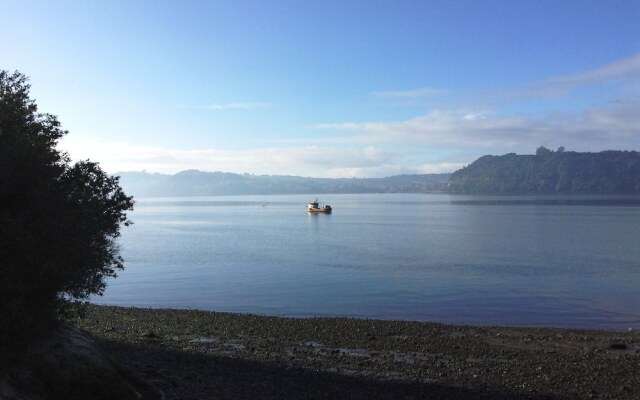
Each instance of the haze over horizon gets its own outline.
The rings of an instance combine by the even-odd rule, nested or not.
[[[563,146],[572,151],[640,150],[640,1],[615,1],[330,1],[324,2],[284,1],[112,1],[106,2],[67,0],[57,2],[0,0],[0,39],[1,69],[17,70],[30,77],[31,93],[41,112],[55,114],[70,133],[59,143],[75,160],[91,158],[109,172],[138,171],[173,173],[189,169],[270,175],[289,175],[319,177],[382,177],[403,174],[452,172],[486,154],[532,154],[540,144],[552,149]]]

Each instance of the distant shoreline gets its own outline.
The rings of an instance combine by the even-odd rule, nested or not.
[[[113,303],[90,303],[95,307],[110,307],[128,309],[136,309],[163,312],[199,312],[217,314],[225,314],[243,316],[251,316],[261,318],[276,318],[300,320],[319,319],[339,319],[388,322],[426,324],[437,324],[449,326],[465,326],[481,328],[516,329],[540,329],[597,332],[625,334],[629,332],[640,332],[636,327],[637,323],[612,325],[590,326],[554,325],[550,323],[491,322],[467,321],[456,320],[452,321],[432,319],[425,319],[406,317],[394,317],[363,315],[350,315],[346,314],[340,315],[304,313],[272,313],[248,310],[220,310],[197,307],[184,306],[170,307],[159,305],[128,305]]]
[[[479,327],[423,322],[338,318],[290,318],[185,310],[151,309],[88,305],[86,318],[75,322],[99,339],[108,352],[125,365],[151,380],[171,398],[195,397],[200,398],[216,397],[220,390],[237,390],[235,398],[260,398],[265,389],[277,394],[272,398],[299,398],[319,390],[315,398],[322,398],[327,384],[344,385],[341,398],[390,398],[382,395],[388,389],[405,397],[441,395],[445,398],[531,398],[588,397],[597,392],[597,398],[640,398],[637,369],[640,364],[640,338],[634,331],[620,332],[547,328]],[[242,385],[242,372],[230,367],[239,363],[250,369],[262,386],[253,391]]]
[[[304,194],[312,196],[323,194],[361,194],[384,193],[427,193],[444,192],[451,174],[427,174],[399,175],[382,178],[316,178],[296,176],[256,175],[219,172],[207,172],[195,170],[187,170],[172,175],[141,172],[118,172],[120,183],[126,193],[135,197],[211,196],[218,195],[228,196],[235,195],[271,195]]]

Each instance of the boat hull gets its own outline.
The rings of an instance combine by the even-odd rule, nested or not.
[[[321,208],[320,205],[317,199],[313,202],[311,202],[307,204],[307,212],[310,213],[331,213],[332,209],[330,205],[325,205]]]
[[[331,209],[323,208],[319,208],[321,209],[307,209],[307,212],[310,213],[331,213]]]

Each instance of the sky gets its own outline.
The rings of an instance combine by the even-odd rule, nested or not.
[[[293,175],[317,177],[380,177],[402,174],[453,172],[485,154],[533,154],[541,144],[553,150],[563,145],[568,151],[640,150],[640,0],[541,0],[351,1],[259,0],[203,1],[161,0],[53,1],[0,0],[0,70],[19,71],[30,78],[31,94],[42,112],[56,115],[69,132],[58,145],[75,160],[88,159],[99,162],[107,172],[139,171],[173,173],[188,169],[269,175]]]

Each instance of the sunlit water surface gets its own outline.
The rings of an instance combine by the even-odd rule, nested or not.
[[[435,321],[450,323],[577,327],[615,329],[640,328],[640,197],[493,197],[411,194],[371,194],[363,195],[328,195],[319,199],[334,206],[332,215],[307,215],[305,205],[314,198],[301,195],[200,197],[137,199],[136,209],[131,215],[134,225],[124,229],[120,240],[126,268],[116,279],[110,279],[104,296],[92,299],[97,303],[151,307],[185,308],[293,316],[338,316]]]

